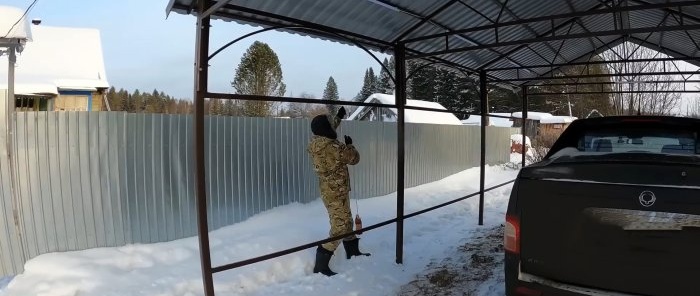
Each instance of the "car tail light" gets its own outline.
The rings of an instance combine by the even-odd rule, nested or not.
[[[520,296],[540,296],[542,295],[542,291],[528,288],[526,287],[524,287],[520,286],[522,287],[517,287],[515,290],[515,295]]]
[[[520,250],[520,228],[519,219],[515,216],[507,215],[506,220],[504,238],[504,247],[506,251],[512,253],[519,254]]]

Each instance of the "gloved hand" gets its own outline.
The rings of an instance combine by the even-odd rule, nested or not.
[[[346,110],[345,110],[344,106],[341,106],[337,114],[337,117],[343,119],[344,119],[346,114]]]
[[[344,136],[345,142],[346,145],[351,145],[352,143],[352,138],[349,136],[346,135]]]

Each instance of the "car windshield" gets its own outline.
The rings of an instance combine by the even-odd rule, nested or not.
[[[645,153],[668,154],[693,155],[698,154],[697,143],[697,133],[688,131],[641,129],[628,128],[624,129],[618,129],[591,131],[583,134],[579,139],[577,148],[578,152],[591,153]]]

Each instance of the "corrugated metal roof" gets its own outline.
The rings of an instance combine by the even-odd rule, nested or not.
[[[639,43],[646,38],[650,47],[665,48],[669,55],[680,58],[697,56],[700,42],[700,30],[627,34],[622,29],[646,29],[666,26],[692,25],[700,24],[700,2],[694,4],[681,0],[628,0],[620,2],[623,7],[630,7],[631,11],[598,13],[617,5],[617,1],[581,0],[539,0],[517,1],[493,0],[474,1],[428,0],[418,1],[406,0],[235,0],[220,9],[212,16],[219,19],[263,26],[297,25],[314,27],[320,30],[284,29],[289,32],[350,44],[347,38],[376,50],[391,51],[394,42],[458,30],[474,30],[460,34],[407,43],[408,57],[458,48],[471,48],[464,52],[437,55],[440,59],[457,64],[469,70],[516,66],[527,66],[585,60],[592,54],[607,49],[606,43],[614,42],[613,46],[622,42],[624,36],[631,36],[630,41]],[[505,79],[528,77],[546,73],[551,70],[541,68],[532,70],[489,72],[493,76]],[[170,0],[166,11],[193,15],[197,0]],[[603,36],[595,37],[589,36],[565,40],[536,40],[537,38],[573,34],[587,34],[591,32],[609,32]],[[495,22],[516,22],[535,18],[542,19],[499,27],[497,39],[495,28],[475,30],[483,26],[494,26]],[[586,15],[553,17],[576,12]],[[500,43],[528,40],[525,44]],[[345,38],[324,31],[329,30],[342,34]],[[426,22],[421,19],[433,14],[432,18]],[[689,61],[699,66],[698,61]]]

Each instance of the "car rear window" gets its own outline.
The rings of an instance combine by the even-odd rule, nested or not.
[[[581,135],[578,141],[577,152],[592,153],[648,153],[665,154],[688,155],[698,155],[698,148],[697,133],[692,131],[639,128],[627,128],[621,129],[606,129],[587,132]]]

